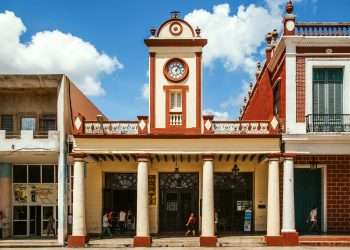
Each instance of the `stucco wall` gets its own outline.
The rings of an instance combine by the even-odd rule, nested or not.
[[[137,163],[132,160],[129,162],[125,161],[121,162],[118,161],[88,162],[86,180],[86,213],[87,233],[101,233],[101,224],[103,200],[102,194],[103,186],[103,180],[104,172],[115,172],[136,173],[137,169]],[[258,165],[256,162],[247,160],[244,162],[238,162],[239,167],[241,172],[253,172],[254,181],[253,190],[255,214],[255,231],[266,231],[266,208],[258,208],[259,204],[267,205],[267,167],[263,163]],[[169,159],[169,156],[167,162],[154,160],[149,169],[149,174],[156,175],[156,182],[157,202],[155,206],[150,206],[150,227],[151,233],[158,233],[158,211],[158,199],[159,195],[158,178],[159,172],[173,172],[175,167],[175,162]],[[201,197],[202,173],[202,161],[195,162],[193,158],[191,162],[184,160],[182,163],[178,158],[178,166],[181,172],[197,172],[199,175],[199,197]],[[215,166],[215,172],[232,172],[232,161],[219,161],[217,160],[214,162]]]

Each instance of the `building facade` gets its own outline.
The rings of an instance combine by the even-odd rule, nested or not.
[[[350,36],[348,23],[311,23],[297,22],[293,10],[293,5],[290,0],[286,7],[283,35],[279,38],[276,30],[266,35],[266,62],[262,67],[258,66],[256,83],[250,90],[241,114],[241,120],[248,121],[252,119],[266,119],[273,116],[277,117],[281,126],[282,139],[281,156],[290,160],[286,163],[280,166],[280,201],[282,214],[281,229],[275,234],[267,233],[268,242],[272,244],[281,244],[285,243],[298,244],[298,234],[306,234],[309,229],[305,221],[312,208],[316,208],[318,216],[318,233],[346,233],[350,232],[349,201],[350,166],[349,161],[349,127],[348,114],[350,107],[348,102],[350,69],[349,65],[350,55]]]
[[[51,215],[56,222],[55,230],[60,244],[64,245],[67,234],[67,227],[66,222],[68,207],[70,200],[68,181],[69,171],[69,162],[68,153],[72,150],[68,140],[68,135],[72,134],[72,117],[77,114],[77,106],[83,114],[95,117],[97,113],[101,114],[71,82],[65,75],[0,75],[0,201],[0,210],[3,215],[3,238],[12,237],[16,238],[27,237],[46,237],[48,220]]]

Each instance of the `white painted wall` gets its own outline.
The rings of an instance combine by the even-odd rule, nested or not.
[[[183,29],[181,34],[179,36],[175,36],[171,34],[169,29],[171,24],[174,22],[170,22],[163,26],[162,29],[161,29],[158,37],[161,38],[171,39],[178,38],[184,38],[186,39],[193,38],[193,35],[191,30],[189,26],[179,19],[177,21],[176,19],[173,21],[180,23]]]
[[[184,85],[188,86],[188,90],[186,96],[187,108],[186,113],[187,111],[186,121],[187,119],[187,128],[191,128],[196,126],[196,61],[195,52],[197,49],[188,50],[184,50],[180,48],[172,47],[167,50],[158,49],[156,53],[155,72],[155,128],[166,128],[166,98],[164,87],[166,85]],[[172,58],[181,58],[188,64],[189,68],[189,73],[186,79],[179,83],[175,83],[168,81],[165,77],[163,73],[163,68],[167,61]]]

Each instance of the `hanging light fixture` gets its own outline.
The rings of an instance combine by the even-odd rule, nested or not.
[[[239,168],[237,164],[234,164],[234,167],[232,169],[232,174],[234,178],[238,177],[240,169]]]

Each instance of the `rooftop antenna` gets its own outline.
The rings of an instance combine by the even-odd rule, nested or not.
[[[171,14],[171,18],[175,19],[179,18],[180,12],[181,11],[171,11],[170,14]]]

